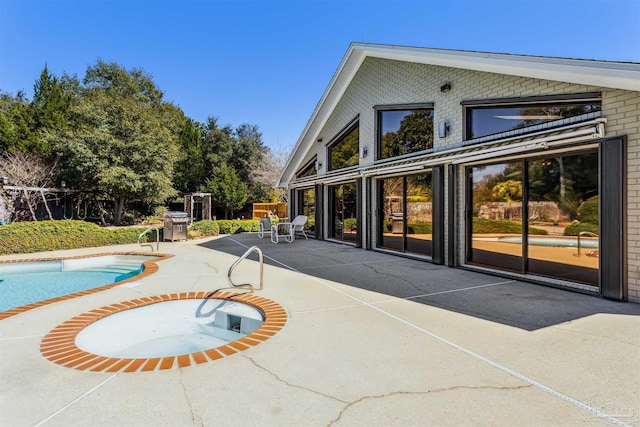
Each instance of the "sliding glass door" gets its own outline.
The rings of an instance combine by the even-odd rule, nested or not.
[[[381,216],[379,221],[378,246],[383,248],[401,252],[412,253],[432,256],[433,202],[432,173],[425,173],[398,177],[392,177],[379,180],[379,211]]]
[[[582,154],[524,160],[472,167],[468,169],[468,241],[467,262],[522,273],[529,273],[594,285],[598,285],[599,257],[598,156],[596,151]]]

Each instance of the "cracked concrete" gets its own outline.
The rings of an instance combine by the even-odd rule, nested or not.
[[[249,233],[198,242],[161,243],[161,251],[176,255],[160,263],[158,273],[140,280],[134,288],[120,287],[28,311],[0,322],[0,425],[31,426],[44,421],[43,426],[91,425],[96,426],[333,426],[504,425],[537,426],[640,424],[640,373],[636,367],[640,357],[640,305],[616,304],[586,296],[516,282],[505,286],[492,286],[503,279],[313,240],[274,245]],[[89,373],[61,367],[44,360],[38,349],[42,335],[80,312],[146,295],[212,290],[226,285],[226,270],[246,249],[259,244],[265,253],[265,289],[256,293],[282,304],[288,315],[287,323],[275,336],[245,351],[207,363],[167,371],[127,374]],[[238,282],[256,280],[256,262],[249,260],[238,265]],[[96,253],[101,249],[64,251],[64,255]],[[107,247],[106,251],[133,250],[135,246]]]
[[[376,396],[364,396],[357,400],[348,404],[341,410],[336,419],[332,420],[329,424],[330,427],[340,422],[343,415],[349,410],[361,403],[371,400],[380,400],[398,396],[422,396],[434,393],[440,393],[463,390],[518,390],[533,387],[532,385],[524,385],[522,386],[503,387],[489,386],[454,386],[445,388],[422,391],[410,392],[412,391],[398,391]],[[379,401],[376,405],[380,405]]]

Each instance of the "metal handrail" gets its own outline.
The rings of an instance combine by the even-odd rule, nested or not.
[[[149,243],[142,244],[141,242],[141,238],[148,232],[153,229],[157,230],[156,231],[156,251],[159,251],[159,228],[156,226],[149,226],[138,236],[137,241],[140,246],[148,246],[150,247],[152,252],[154,251],[153,249],[153,245]]]
[[[263,254],[260,248],[256,246],[252,246],[237,260],[233,263],[228,272],[228,281],[232,288],[237,288],[242,287],[247,288],[253,293],[255,290],[254,286],[250,284],[241,284],[237,285],[232,281],[231,275],[236,266],[245,259],[253,252],[257,252],[259,256],[260,272],[260,283],[257,289],[262,290],[263,288]]]
[[[596,237],[600,237],[596,234],[591,232],[585,231],[583,231],[578,233],[577,244],[577,252],[576,256],[581,256],[581,240],[582,236]]]

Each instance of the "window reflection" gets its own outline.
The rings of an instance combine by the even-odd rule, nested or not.
[[[596,152],[582,155],[540,159],[528,162],[528,177],[529,193],[528,208],[529,232],[527,236],[529,265],[529,271],[545,275],[588,283],[598,284],[597,271],[599,267],[599,258],[598,237],[599,233],[598,194],[598,164]],[[581,242],[580,255],[577,250],[579,233]]]
[[[525,161],[472,167],[469,173],[471,196],[471,235],[468,261],[508,270],[531,273],[562,279],[597,285],[599,264],[598,163],[597,152],[584,154],[529,160]],[[527,233],[523,233],[523,223],[525,219],[528,224]],[[528,196],[523,204],[523,196],[526,192]],[[581,246],[578,252],[578,236]]]
[[[599,102],[577,103],[531,104],[507,106],[477,107],[467,108],[468,126],[467,139],[472,139],[507,131],[519,129],[555,120],[577,116],[602,110]]]
[[[355,183],[350,183],[330,187],[329,192],[331,203],[331,208],[330,237],[335,239],[352,242],[357,241],[357,196],[357,187]]]
[[[313,188],[301,190],[301,214],[306,216],[309,218],[304,226],[304,231],[314,235],[315,229],[315,217],[316,213],[315,194],[315,189]]]
[[[406,177],[407,225],[406,235],[407,239],[406,248],[407,252],[432,255],[433,198],[432,181],[431,174],[420,174]]]
[[[415,110],[392,110],[379,112],[379,158],[383,159],[426,150],[433,148],[433,110],[429,109],[417,109]]]
[[[379,238],[379,246],[396,251],[428,255],[432,255],[432,184],[431,173],[400,177],[394,177],[381,180],[380,211],[383,217],[380,223]]]
[[[359,162],[359,128],[357,124],[353,129],[350,130],[330,147],[329,148],[329,157],[330,161],[329,170],[335,170],[357,165]]]
[[[522,238],[522,180],[522,162],[516,162],[484,166],[476,166],[471,169],[472,195],[472,216],[471,261],[520,272],[522,265],[522,246],[521,241],[515,240],[510,244],[501,243],[499,239],[505,237]]]

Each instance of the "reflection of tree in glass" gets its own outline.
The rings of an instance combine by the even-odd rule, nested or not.
[[[357,165],[359,161],[359,128],[357,127],[350,132],[340,141],[337,144],[330,148],[331,154],[331,169],[333,170],[347,167]]]
[[[429,149],[433,147],[433,112],[430,110],[416,110],[405,116],[401,121],[400,126],[396,132],[386,132],[382,137],[382,157],[387,158]]]
[[[535,201],[550,201],[557,202],[559,207],[573,219],[577,217],[577,210],[581,203],[597,194],[598,169],[596,153],[538,160],[529,162],[529,199]]]
[[[383,182],[383,201],[384,199],[383,214],[385,219],[389,220],[391,217],[393,212],[402,212],[403,183],[403,177],[386,178]]]
[[[421,174],[419,175],[412,175],[407,177],[407,197],[409,202],[432,202],[432,196],[431,174]]]

